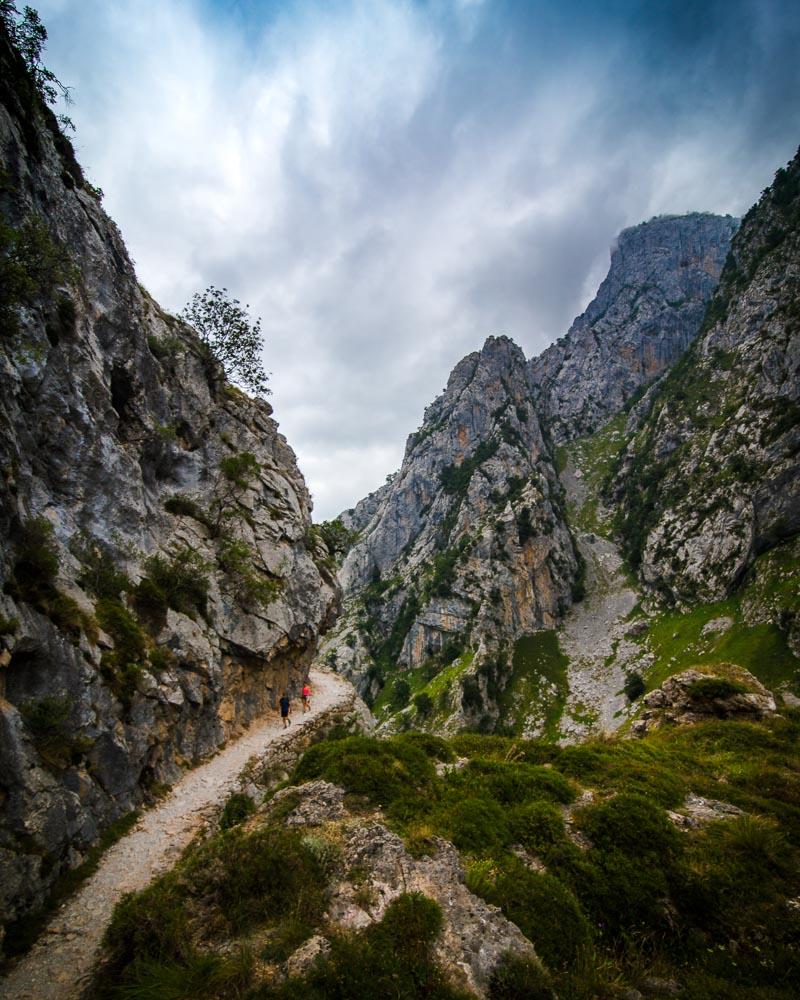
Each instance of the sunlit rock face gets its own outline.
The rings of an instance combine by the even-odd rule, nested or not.
[[[672,365],[698,333],[707,304],[716,287],[738,221],[729,216],[695,213],[684,216],[664,216],[622,231],[612,252],[609,272],[586,311],[574,321],[568,333],[530,363],[543,417],[555,442],[559,442],[593,432],[609,417],[620,411],[629,398]]]

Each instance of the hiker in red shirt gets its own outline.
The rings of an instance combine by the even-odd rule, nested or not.
[[[303,687],[301,696],[303,708],[304,713],[310,709],[310,700],[311,690],[310,686],[307,682]]]

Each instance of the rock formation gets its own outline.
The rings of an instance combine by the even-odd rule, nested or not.
[[[0,38],[0,114],[2,281],[0,300],[0,458],[0,524],[3,542],[0,567],[0,755],[4,764],[0,797],[0,857],[4,922],[37,906],[60,873],[77,864],[105,827],[143,801],[149,790],[175,778],[181,765],[208,753],[272,705],[284,686],[296,691],[336,606],[336,585],[326,565],[327,552],[310,530],[310,495],[267,402],[251,399],[226,382],[223,371],[190,328],[164,312],[139,285],[119,232],[104,212],[21,60],[3,34]]]
[[[532,375],[540,391],[542,412],[554,441],[559,442],[593,432],[622,408],[628,399],[659,376],[682,355],[699,330],[707,304],[717,284],[738,221],[731,217],[697,212],[686,216],[663,216],[622,231],[612,252],[610,270],[586,311],[575,319],[567,334],[530,362]]]
[[[515,641],[535,631],[557,627],[574,594],[581,594],[581,561],[567,527],[550,433],[557,442],[586,434],[623,409],[629,399],[676,360],[697,333],[737,224],[731,217],[697,214],[661,218],[622,232],[612,255],[611,268],[594,301],[560,341],[526,365],[522,352],[507,338],[489,338],[481,352],[469,356],[456,365],[444,394],[426,410],[422,426],[408,441],[401,471],[341,517],[345,527],[361,535],[339,571],[348,610],[324,648],[325,661],[352,679],[366,696],[375,697],[394,672],[426,665],[432,676],[462,656],[447,684],[438,685],[436,707],[424,701],[415,723],[435,720],[435,725],[490,724],[499,717],[498,700],[509,678]],[[527,706],[517,705],[514,716],[527,714]]]
[[[691,725],[717,718],[751,721],[759,721],[776,713],[775,697],[748,671],[727,666],[728,677],[705,673],[694,669],[684,671],[667,679],[662,685],[643,697],[644,709],[631,726],[631,732],[638,737],[665,725]]]
[[[550,451],[531,402],[532,388],[522,351],[506,337],[492,338],[479,351],[465,357],[453,370],[444,393],[426,410],[421,428],[409,437],[401,469],[391,481],[342,518],[350,526],[361,529],[361,537],[345,558],[340,577],[348,602],[346,615],[325,647],[325,657],[367,692],[377,693],[383,674],[397,665],[412,669],[437,656],[449,663],[467,646],[488,661],[506,643],[536,629],[552,627],[570,601],[579,566],[563,518],[561,492]],[[473,708],[478,713],[489,707],[485,688],[500,681],[484,672]],[[470,712],[461,702],[462,688],[456,689],[446,714]]]
[[[661,384],[634,409],[628,429],[632,436],[618,477],[616,495],[622,506],[621,533],[628,557],[648,587],[672,601],[715,600],[730,592],[758,554],[800,531],[800,267],[800,155],[776,173],[775,181],[741,222],[698,339]]]

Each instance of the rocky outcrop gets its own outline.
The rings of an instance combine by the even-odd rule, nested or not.
[[[707,304],[717,284],[738,221],[729,216],[695,213],[684,216],[663,216],[622,231],[612,251],[609,272],[586,311],[574,321],[567,334],[530,362],[532,375],[541,397],[540,405],[554,440],[558,442],[591,433],[624,407],[627,400],[671,366],[682,355],[699,330]]]
[[[500,684],[505,662],[503,647],[525,633],[553,626],[569,602],[577,573],[576,554],[563,518],[561,491],[547,444],[531,402],[532,388],[522,351],[506,337],[492,338],[456,366],[442,395],[426,410],[422,427],[409,437],[401,470],[352,514],[352,526],[361,526],[361,537],[345,558],[340,574],[347,602],[345,615],[322,651],[326,661],[354,681],[362,692],[375,694],[384,678],[398,667],[413,668],[431,660],[433,671],[453,661],[466,646],[478,652],[472,673],[493,657],[498,664],[496,676],[481,675],[484,689],[473,705],[476,712],[492,711],[486,687]],[[462,687],[455,686],[450,703],[444,693],[441,711],[463,718]],[[374,511],[365,525],[366,511]]]
[[[2,557],[0,561],[0,703],[0,863],[3,869],[3,921],[37,906],[61,871],[78,863],[104,827],[143,801],[150,788],[175,779],[181,765],[210,752],[274,703],[283,687],[296,691],[336,606],[336,588],[316,539],[308,542],[311,502],[294,456],[264,401],[249,398],[226,382],[222,370],[191,329],[163,311],[138,284],[121,236],[84,180],[69,144],[38,96],[24,65],[4,37],[0,37],[0,128],[3,292],[0,298],[0,433]]]
[[[401,838],[378,822],[352,831],[345,842],[344,857],[351,870],[361,870],[367,875],[366,887],[373,893],[371,903],[366,907],[358,900],[364,896],[364,889],[343,881],[333,891],[327,914],[333,923],[349,930],[359,930],[380,919],[389,904],[405,892],[419,892],[437,901],[443,910],[444,926],[434,948],[435,958],[454,984],[479,996],[486,996],[491,976],[508,954],[536,960],[534,946],[499,909],[470,892],[465,883],[465,874],[456,849],[446,840],[435,838],[433,854],[414,859],[407,851]]]
[[[617,479],[616,496],[622,507],[622,535],[627,554],[648,588],[672,601],[717,600],[732,590],[758,554],[796,535],[800,527],[800,269],[800,157],[794,157],[741,223],[699,337],[679,363],[632,415],[628,430],[632,436]]]
[[[776,703],[773,695],[750,673],[742,668],[731,668],[731,677],[723,677],[691,669],[670,677],[658,688],[643,697],[645,708],[631,725],[631,732],[636,736],[643,736],[654,729],[667,725],[690,725],[716,718],[758,721],[776,712]]]
[[[380,817],[353,820],[345,808],[344,789],[324,781],[314,781],[279,792],[264,808],[268,817],[282,812],[286,826],[317,827],[338,824],[343,834],[341,870],[347,874],[333,885],[326,914],[328,925],[351,932],[361,931],[380,920],[391,903],[405,893],[417,891],[440,903],[445,924],[433,950],[436,959],[453,985],[485,997],[492,974],[508,954],[536,959],[534,946],[499,909],[470,892],[465,883],[465,873],[456,848],[443,838],[434,838],[431,853],[413,858],[400,837],[380,822]],[[295,954],[286,963],[287,975],[306,971],[305,953]],[[302,946],[319,953],[320,941]]]

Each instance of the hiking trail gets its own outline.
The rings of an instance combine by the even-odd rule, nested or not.
[[[175,864],[200,827],[237,787],[237,778],[249,759],[286,740],[320,714],[350,703],[354,688],[336,674],[311,670],[311,710],[304,715],[298,698],[293,700],[292,725],[284,730],[278,713],[254,722],[248,730],[215,756],[186,773],[172,788],[167,797],[142,814],[135,827],[104,853],[97,870],[51,919],[32,948],[0,982],[0,996],[7,1000],[77,1000],[84,989],[100,950],[102,938],[117,903],[125,893],[141,889]]]

